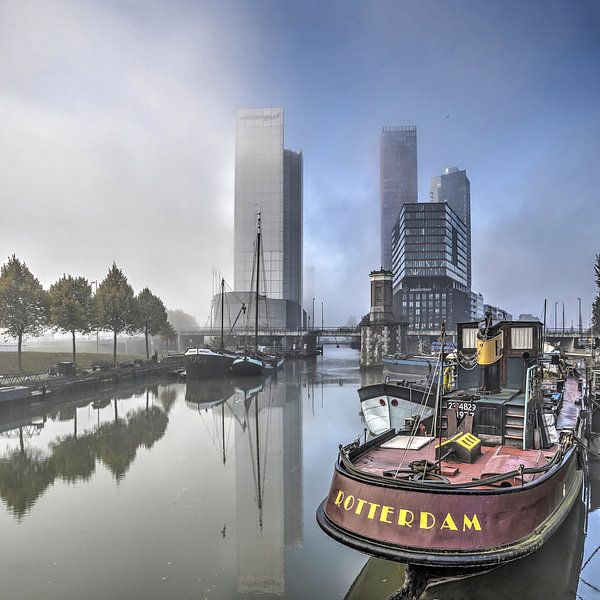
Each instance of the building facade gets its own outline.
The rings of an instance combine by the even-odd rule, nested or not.
[[[391,126],[382,128],[380,144],[380,200],[381,222],[381,267],[389,271],[392,267],[392,231],[401,209],[404,204],[417,202],[417,132],[415,126]]]
[[[443,321],[449,331],[455,330],[456,323],[470,320],[470,296],[467,278],[467,240],[465,224],[447,203],[410,203],[403,206],[392,232],[392,258],[394,309],[397,320],[407,322],[409,329],[433,335],[439,332]]]
[[[448,203],[456,215],[462,220],[466,227],[467,247],[467,284],[470,290],[472,281],[471,272],[471,216],[470,183],[465,170],[460,170],[456,167],[445,168],[444,175],[433,177],[431,181],[430,196],[430,201],[435,203],[444,202]]]
[[[507,311],[499,307],[485,303],[484,308],[485,315],[490,311],[492,318],[492,320],[497,321],[510,321],[513,319],[513,315]]]
[[[234,253],[234,290],[239,293],[255,290],[256,262],[256,237],[258,213],[261,215],[261,274],[259,283],[260,293],[270,299],[295,303],[287,327],[300,327],[302,294],[302,218],[303,162],[301,153],[284,150],[284,117],[282,108],[241,109],[237,114],[235,162]],[[282,308],[281,314],[291,312]]]
[[[484,298],[482,294],[471,291],[470,294],[470,320],[475,321],[479,321],[483,319],[485,315],[484,302]]]

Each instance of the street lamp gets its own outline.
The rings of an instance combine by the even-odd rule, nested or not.
[[[578,297],[578,304],[579,324],[579,334],[581,337],[582,333],[582,325],[581,306],[581,298]]]
[[[565,331],[565,311],[564,300],[562,303],[562,332],[564,335]]]
[[[323,304],[323,300],[321,303],[321,323],[321,328],[323,331],[324,327],[324,319]]]
[[[312,301],[312,323],[313,331],[315,327],[314,314],[314,307],[315,299],[313,296]]]
[[[554,303],[554,315],[555,333],[557,330],[557,305],[559,304],[559,300]]]

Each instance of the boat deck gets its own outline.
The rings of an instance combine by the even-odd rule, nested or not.
[[[441,475],[454,484],[460,484],[516,470],[522,465],[526,468],[540,467],[552,459],[558,449],[558,445],[554,444],[551,448],[542,450],[531,449],[526,450],[510,445],[482,446],[480,456],[470,463],[447,460],[441,460]],[[409,436],[400,435],[379,446],[373,447],[353,460],[355,468],[374,475],[393,477],[395,473],[401,474],[411,471],[410,464],[416,461],[425,460],[431,462],[436,462],[436,447],[440,440],[436,438],[417,436],[411,444]],[[574,427],[577,419],[581,394],[578,390],[577,381],[569,377],[565,383],[563,406],[557,421],[557,431]],[[525,474],[523,478],[525,482],[534,480],[542,474]],[[512,485],[520,485],[522,479],[515,477],[516,481],[506,480]]]

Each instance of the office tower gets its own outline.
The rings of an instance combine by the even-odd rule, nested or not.
[[[237,114],[235,164],[234,253],[234,289],[242,298],[250,300],[254,288],[257,215],[261,213],[262,274],[259,281],[260,293],[266,296],[265,306],[260,308],[261,315],[269,316],[269,326],[298,327],[300,323],[302,292],[302,153],[284,150],[284,126],[283,109],[279,108],[240,109]]]
[[[444,321],[449,331],[455,330],[456,322],[469,321],[471,304],[467,278],[467,245],[466,226],[447,203],[410,203],[403,206],[392,233],[394,307],[398,319],[407,323],[410,329],[436,336]]]
[[[444,175],[433,177],[431,181],[430,196],[430,202],[445,202],[449,204],[452,209],[465,224],[467,229],[468,270],[467,279],[469,290],[471,287],[471,216],[470,193],[470,183],[465,170],[460,170],[455,167],[445,168]]]
[[[402,207],[406,203],[417,202],[417,134],[415,126],[392,126],[382,128],[380,147],[380,182],[381,224],[381,267],[386,270],[390,270],[392,266],[391,254],[392,230]]]

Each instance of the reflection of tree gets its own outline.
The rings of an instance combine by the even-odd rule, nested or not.
[[[95,471],[96,459],[102,460],[118,481],[123,478],[134,460],[139,447],[151,448],[165,433],[168,423],[168,417],[165,411],[157,406],[151,406],[138,409],[127,414],[125,418],[121,417],[112,422],[103,423],[93,431],[82,435],[77,434],[76,419],[74,423],[74,434],[62,438],[50,444],[50,456],[45,455],[39,450],[25,449],[21,431],[20,448],[10,452],[0,460],[0,497],[19,520],[22,518],[57,477],[71,483],[79,480],[87,481]]]
[[[177,389],[170,386],[167,386],[162,388],[158,396],[158,400],[168,414],[170,411],[177,397]]]
[[[147,409],[139,409],[128,414],[126,419],[120,419],[100,425],[93,434],[92,445],[96,452],[97,457],[108,467],[118,481],[122,479],[135,458],[138,447],[143,446],[149,448],[164,435],[168,422],[168,418],[164,411],[154,406]]]
[[[37,500],[54,481],[56,474],[53,462],[50,458],[44,456],[40,450],[25,449],[22,447],[11,452],[0,460],[0,496],[8,507],[19,520],[27,513]]]
[[[59,441],[50,445],[52,452],[52,458],[56,471],[56,475],[69,482],[74,482],[78,480],[88,481],[95,470],[96,454],[90,442],[90,436],[85,436],[81,437],[69,436]]]

